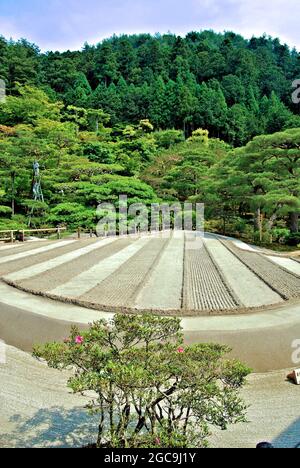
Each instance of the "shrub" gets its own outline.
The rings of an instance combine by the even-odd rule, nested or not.
[[[237,361],[225,359],[229,349],[225,346],[214,344],[202,344],[184,347],[179,319],[155,317],[151,315],[137,316],[117,315],[110,323],[103,320],[92,324],[87,332],[82,333],[74,327],[69,338],[62,344],[54,343],[34,348],[34,354],[37,358],[46,360],[49,366],[56,369],[69,369],[74,372],[67,385],[76,393],[93,392],[97,395],[87,407],[94,414],[99,414],[99,425],[96,446],[114,448],[167,447],[207,447],[211,425],[225,430],[229,424],[245,421],[246,407],[239,395],[239,390],[243,385],[250,370]]]
[[[102,143],[97,141],[95,142],[90,142],[86,144],[83,149],[83,154],[88,157],[90,161],[105,164],[113,164],[115,161],[115,157],[113,151],[112,145],[108,143]]]
[[[3,217],[11,216],[12,214],[12,209],[10,207],[6,206],[0,205],[0,216]]]
[[[286,228],[275,228],[273,229],[272,229],[271,233],[275,242],[284,243],[285,243],[290,234],[290,230]]]
[[[20,215],[17,215],[12,217],[12,219],[0,218],[0,230],[20,230],[27,229],[28,227],[28,221],[26,224],[26,218]]]
[[[300,232],[296,233],[292,233],[286,237],[286,244],[290,246],[295,246],[296,248],[299,244],[300,246]]]
[[[167,130],[163,131],[155,132],[154,135],[155,140],[159,148],[161,148],[168,149],[174,145],[179,143],[184,142],[185,138],[183,133],[182,131],[174,130]]]
[[[76,203],[62,203],[53,208],[48,218],[47,217],[47,222],[55,226],[63,224],[66,225],[71,229],[75,229],[78,227],[82,227],[86,229],[94,228],[96,220],[96,211],[92,209],[88,209],[84,206],[80,204]]]

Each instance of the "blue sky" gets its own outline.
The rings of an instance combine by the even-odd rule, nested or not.
[[[40,46],[42,50],[70,50],[80,49],[86,41],[93,44],[114,34],[148,32],[153,33],[170,31],[174,33],[183,35],[191,30],[212,29],[218,31],[233,30],[249,37],[266,33],[280,38],[291,46],[295,46],[300,50],[299,20],[300,16],[300,0],[44,0],[0,0],[0,34],[8,38],[18,39],[24,37]]]

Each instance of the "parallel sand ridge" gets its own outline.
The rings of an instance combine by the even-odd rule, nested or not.
[[[238,244],[209,236],[203,240],[203,245],[196,249],[190,249],[184,233],[180,232],[170,238],[163,236],[152,236],[109,238],[98,240],[48,242],[40,247],[27,245],[20,249],[0,249],[0,274],[5,281],[27,291],[77,303],[101,310],[116,311],[152,310],[158,312],[197,315],[244,311],[254,308],[262,308],[281,303],[285,300],[300,298],[300,264],[292,259],[267,256],[245,247],[239,249]]]

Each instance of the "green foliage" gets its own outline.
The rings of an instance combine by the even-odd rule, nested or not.
[[[175,145],[184,141],[184,135],[181,131],[175,130],[166,130],[164,131],[154,132],[154,137],[157,145],[160,149],[162,148],[167,149]]]
[[[26,218],[20,215],[13,216],[12,219],[8,219],[5,217],[3,218],[1,214],[0,221],[0,230],[19,230],[26,229],[28,228],[28,224],[26,222]]]
[[[227,359],[227,355],[230,350],[225,346],[207,344],[184,346],[179,318],[161,318],[151,315],[135,316],[117,315],[109,322],[102,320],[91,325],[88,331],[81,333],[77,328],[73,328],[70,336],[63,344],[54,343],[36,347],[33,354],[38,358],[46,360],[49,366],[56,369],[68,369],[74,372],[67,385],[77,394],[93,391],[97,396],[87,405],[91,413],[99,416],[97,447],[126,448],[156,447],[163,448],[176,448],[203,447],[207,446],[211,427],[215,426],[225,430],[231,424],[244,422],[247,408],[239,396],[239,392],[250,370],[239,362]]]
[[[22,123],[23,124],[35,124],[39,118],[46,118],[52,120],[58,120],[62,104],[60,103],[52,103],[46,94],[41,90],[27,85],[23,87],[19,86],[17,88],[18,96],[8,96],[5,102],[0,104],[0,118],[1,124],[11,126]]]
[[[0,204],[0,214],[1,218],[3,215],[4,217],[12,214],[12,210],[11,208],[6,206],[1,206]]]
[[[290,232],[289,229],[285,228],[278,227],[273,229],[272,230],[272,235],[274,240],[280,243],[284,243],[289,236],[290,236]]]
[[[267,216],[275,218],[280,217],[285,217],[289,228],[294,233],[298,231],[298,214],[300,211],[300,187],[299,183],[300,171],[299,146],[300,138],[300,129],[293,129],[270,135],[257,137],[246,146],[237,152],[235,157],[232,161],[238,173],[242,173],[244,177],[244,185],[239,187],[245,192],[249,194],[248,202],[253,206],[264,212]]]
[[[209,133],[207,130],[199,129],[193,132],[192,131],[192,135],[188,140],[188,142],[197,142],[204,145],[204,146],[208,146],[209,142]]]
[[[88,209],[84,206],[80,204],[76,203],[63,203],[58,205],[52,209],[48,218],[48,222],[54,225],[65,225],[74,230],[79,226],[90,229],[95,227],[95,223],[96,217],[95,210]]]
[[[42,183],[47,207],[38,211],[39,223],[54,223],[60,220],[52,211],[58,204],[75,203],[83,207],[76,220],[84,226],[92,224],[91,210],[95,210],[99,201],[115,201],[122,190],[132,200],[149,202],[161,198],[168,201],[205,201],[207,221],[220,232],[244,237],[249,240],[283,241],[274,229],[286,229],[294,235],[299,231],[299,107],[291,102],[291,83],[300,73],[298,54],[275,39],[265,36],[248,40],[231,32],[220,34],[209,31],[193,32],[182,38],[169,34],[152,36],[147,34],[113,37],[95,46],[86,45],[80,52],[42,54],[36,46],[24,40],[16,42],[0,38],[0,77],[6,81],[8,93],[6,102],[0,104],[0,178],[1,206],[7,207],[0,215],[7,224],[15,214],[23,216],[28,213],[32,189],[32,163],[37,159],[41,165]]]
[[[300,196],[299,129],[290,129],[283,132],[256,137],[244,147],[234,150],[224,142],[213,138],[202,142],[203,130],[195,131],[186,143],[176,145],[167,150],[161,150],[154,162],[147,167],[143,174],[143,179],[154,187],[159,196],[167,200],[191,201],[205,203],[207,225],[212,231],[243,238],[248,241],[264,241],[264,243],[282,242],[289,232],[296,234],[299,230]],[[285,230],[285,234],[276,230]]]
[[[103,164],[113,164],[115,161],[115,154],[113,145],[109,143],[96,141],[91,141],[86,143],[83,147],[83,152],[84,156],[88,157],[89,161],[96,162]]]
[[[131,201],[136,203],[157,201],[157,197],[152,188],[131,175],[137,176],[140,170],[156,153],[157,149],[155,141],[151,134],[153,128],[148,120],[141,121],[139,125],[132,127],[129,133],[124,130],[113,139],[110,135],[113,131],[104,127],[110,119],[102,110],[85,109],[69,105],[65,108],[61,103],[51,102],[44,92],[26,85],[25,89],[18,86],[18,95],[8,98],[6,103],[0,105],[0,190],[1,202],[0,217],[5,219],[5,226],[19,227],[10,218],[16,214],[27,215],[34,210],[34,221],[36,228],[66,224],[71,230],[80,227],[94,229],[97,221],[96,214],[97,205],[103,201],[118,203],[118,195],[127,195]],[[39,161],[45,203],[34,201],[32,196],[33,171],[32,166],[34,161]]]
[[[69,107],[99,110],[111,116],[111,124],[136,125],[140,121],[150,121],[156,130],[174,129],[184,131],[188,137],[195,128],[201,127],[209,130],[211,136],[224,139],[231,144],[243,146],[255,135],[280,131],[285,128],[300,127],[298,110],[291,101],[291,81],[299,76],[298,54],[275,39],[265,36],[248,40],[232,32],[221,34],[209,30],[198,33],[193,32],[182,38],[169,34],[152,36],[147,34],[114,37],[104,40],[96,46],[85,45],[82,51],[62,53],[57,52],[41,53],[37,46],[24,40],[14,42],[0,38],[0,77],[6,81],[9,94],[15,96],[19,91],[18,83],[22,86],[40,86],[52,101],[61,100]],[[98,131],[97,119],[89,123],[89,129]],[[10,124],[16,118],[12,114]],[[98,121],[101,127],[102,119],[101,115]],[[9,100],[9,106],[14,102]]]
[[[209,139],[208,135],[208,131],[200,129],[193,132],[192,136],[184,143],[173,146],[168,150],[160,153],[155,159],[153,164],[149,165],[143,174],[144,180],[150,183],[154,186],[159,195],[165,197],[176,198],[183,202],[194,196],[200,196],[202,186],[205,182],[209,171],[216,163],[225,157],[230,147],[223,142],[217,139]]]
[[[300,233],[294,233],[287,236],[286,237],[286,241],[287,245],[294,246],[296,247],[300,245]]]

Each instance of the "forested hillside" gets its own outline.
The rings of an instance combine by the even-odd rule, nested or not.
[[[111,116],[112,126],[126,123],[135,124],[142,119],[149,119],[156,129],[174,128],[184,130],[188,137],[196,128],[207,128],[212,137],[219,137],[236,146],[241,146],[257,134],[270,133],[299,125],[299,118],[294,116],[298,111],[291,102],[291,82],[300,77],[300,62],[298,53],[281,44],[279,40],[264,37],[247,40],[233,33],[217,34],[211,31],[193,32],[182,38],[169,34],[160,36],[140,35],[114,37],[94,46],[86,45],[81,52],[52,53],[42,54],[36,46],[24,41],[13,43],[0,38],[0,77],[6,80],[9,94],[16,91],[16,82],[42,87],[53,99],[63,100],[65,104],[89,108],[102,109]]]
[[[300,61],[298,53],[270,38],[264,37],[248,41],[232,33],[220,34],[204,32],[188,34],[185,39],[170,35],[152,37],[148,35],[114,37],[96,46],[85,46],[81,52],[41,53],[37,47],[24,41],[15,43],[0,37],[0,78],[6,81],[8,98],[0,105],[0,229],[20,229],[27,226],[29,215],[34,207],[33,225],[38,227],[55,226],[62,223],[73,229],[77,227],[95,228],[98,202],[117,202],[119,194],[128,195],[129,202],[197,201],[206,203],[206,229],[267,243],[277,241],[299,244],[300,180],[300,124],[299,107],[291,102],[292,80],[300,78]],[[40,164],[44,202],[32,202],[33,164],[37,160]]]

